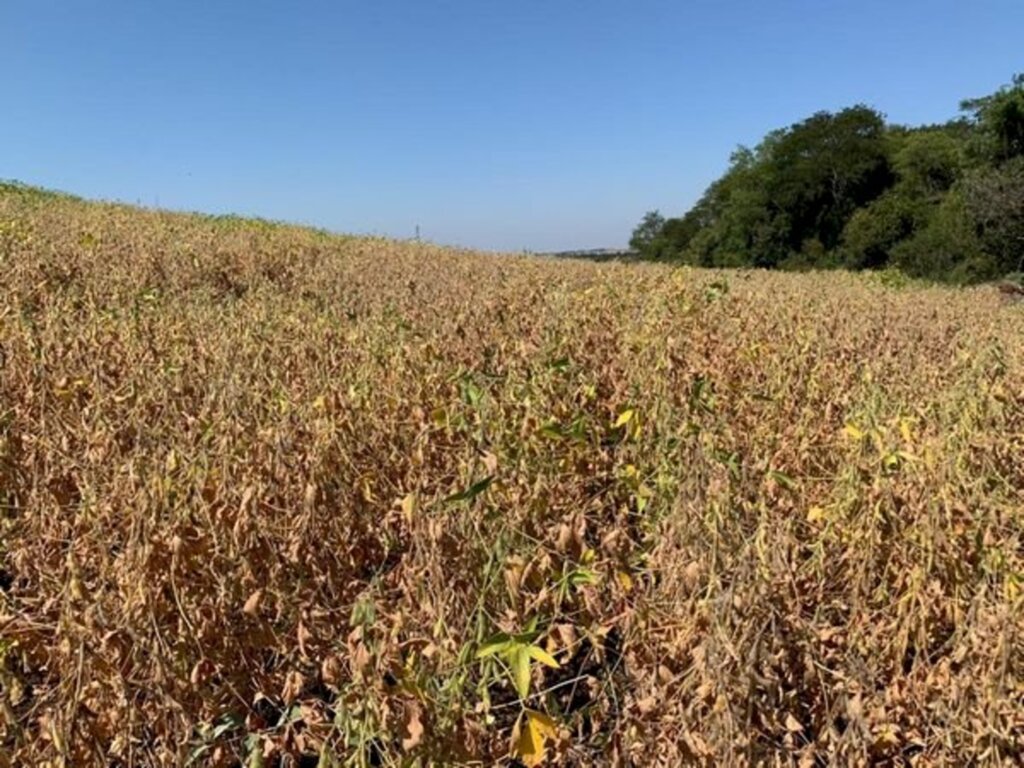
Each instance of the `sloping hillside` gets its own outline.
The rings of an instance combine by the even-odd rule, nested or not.
[[[1010,765],[1024,756],[1024,312],[993,289],[898,287],[850,274],[775,274],[491,256],[414,244],[340,237],[264,222],[163,213],[81,201],[8,185],[0,202],[0,764],[72,766],[492,764],[515,756],[527,765],[833,764]]]

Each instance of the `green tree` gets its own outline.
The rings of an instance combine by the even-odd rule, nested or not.
[[[661,236],[665,223],[665,219],[658,210],[646,212],[641,222],[634,230],[629,242],[630,248],[637,252],[643,257],[650,258],[654,257],[654,246]]]
[[[730,158],[729,168],[682,217],[667,219],[652,211],[635,230],[631,244],[647,258],[677,260],[695,265],[717,267],[748,266],[795,269],[841,266],[856,269],[877,268],[893,264],[921,277],[975,281],[1024,268],[1024,76],[1016,76],[1012,83],[987,96],[961,103],[968,115],[946,123],[915,128],[886,125],[881,114],[861,104],[836,112],[819,112],[789,127],[770,132],[755,148],[739,147]]]
[[[893,246],[909,237],[924,224],[928,217],[928,206],[922,199],[913,196],[901,194],[893,190],[855,212],[844,229],[839,250],[839,259],[844,266],[854,269],[876,268],[887,265]]]
[[[940,129],[923,129],[908,133],[902,140],[900,146],[893,154],[893,166],[897,176],[897,184],[905,196],[915,195],[934,198],[948,191],[962,174],[963,166],[963,142],[946,130]]]
[[[991,273],[991,266],[981,247],[975,231],[975,227],[961,194],[955,189],[945,196],[926,225],[909,238],[893,245],[890,262],[911,276],[960,282],[972,282],[989,277]]]
[[[796,253],[815,261],[836,247],[846,223],[856,209],[879,196],[893,183],[883,120],[877,112],[860,105],[837,113],[821,112],[796,125],[770,133],[754,150],[741,147],[733,154],[728,172],[710,187],[696,207],[698,225],[687,239],[700,249],[688,255],[689,260],[708,265],[732,264],[739,260],[760,267],[775,267]],[[713,233],[697,238],[698,233],[710,228]]]
[[[971,113],[980,129],[983,150],[997,163],[1024,155],[1024,74],[1014,75],[1011,83],[989,96],[961,101],[961,109]]]
[[[972,221],[982,249],[991,261],[991,278],[1014,271],[1024,271],[1024,154],[1005,162],[997,168],[980,169],[969,175],[962,184],[962,193],[966,210]]]

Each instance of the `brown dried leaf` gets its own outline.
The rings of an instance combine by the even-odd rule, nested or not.
[[[300,620],[298,624],[296,633],[298,645],[300,653],[303,657],[308,657],[307,648],[307,644],[313,639],[313,635],[306,627],[304,623]]]
[[[404,710],[400,734],[403,750],[408,752],[422,743],[425,729],[422,720],[423,715],[422,706],[417,701],[407,701],[404,705]]]
[[[305,686],[305,679],[303,675],[296,670],[292,670],[286,677],[285,684],[282,690],[281,697],[286,705],[290,705],[296,700],[303,690]]]
[[[341,685],[343,678],[343,664],[336,655],[325,657],[321,664],[321,676],[324,683],[331,688],[337,690]]]
[[[258,614],[263,595],[263,589],[258,589],[249,596],[243,607],[243,612],[248,615],[253,616],[259,615]]]

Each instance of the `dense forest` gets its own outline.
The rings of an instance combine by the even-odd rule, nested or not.
[[[881,113],[862,104],[833,113],[823,111],[787,128],[770,132],[755,148],[739,147],[732,155],[729,168],[681,218],[663,218],[657,211],[648,213],[633,233],[630,246],[644,258],[707,266],[799,269],[841,267],[856,269],[894,267],[911,276],[961,283],[979,282],[1024,270],[1024,75],[1015,76],[1012,83],[987,96],[962,101],[960,116],[944,124],[910,127],[887,124]]]

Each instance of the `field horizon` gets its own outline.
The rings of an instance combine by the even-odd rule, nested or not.
[[[1015,765],[1024,759],[1024,308],[991,285],[957,288],[914,282],[890,272],[775,272],[491,254],[410,241],[350,236],[265,220],[151,210],[6,183],[0,191],[0,766],[759,765]]]

